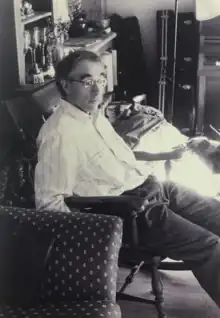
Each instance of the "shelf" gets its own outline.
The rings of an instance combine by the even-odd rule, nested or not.
[[[96,53],[101,53],[101,51],[106,51],[108,48],[108,46],[111,42],[117,35],[115,32],[112,32],[108,34],[103,34],[95,36],[88,36],[76,38],[71,38],[67,41],[64,44],[64,50],[67,55],[71,50],[81,49],[85,48],[92,51]]]
[[[22,18],[22,20],[21,20],[24,25],[26,25],[33,22],[37,21],[44,18],[52,16],[52,13],[50,12],[35,12],[34,14],[27,17]]]
[[[26,94],[30,94],[34,93],[34,92],[39,90],[53,82],[55,83],[55,79],[53,78],[49,78],[51,79],[45,79],[45,82],[41,84],[26,84],[21,86],[16,89],[16,92],[21,95]]]

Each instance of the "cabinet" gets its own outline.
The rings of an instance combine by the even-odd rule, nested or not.
[[[200,48],[198,68],[198,80],[197,115],[197,128],[198,132],[203,132],[207,134],[211,133],[210,125],[214,126],[218,131],[220,128],[220,106],[219,108],[220,92],[219,88],[220,86],[220,17],[202,22],[200,26]],[[216,135],[210,134],[216,137]]]
[[[32,3],[34,14],[24,18],[21,14],[20,5],[20,0],[0,0],[0,26],[2,31],[0,33],[0,43],[1,47],[0,54],[0,61],[1,65],[0,74],[0,100],[5,100],[15,96],[28,93],[40,89],[41,87],[53,82],[53,78],[47,79],[41,84],[29,84],[26,77],[27,63],[25,63],[25,39],[24,35],[25,31],[30,30],[37,26],[41,28],[48,26],[48,17],[54,22],[68,20],[68,0],[28,0]],[[74,38],[64,44],[64,53],[66,54],[71,50],[73,50],[85,48],[101,54],[106,55],[106,61],[109,55],[104,53],[111,48],[113,39],[117,36],[112,31],[111,33],[89,38],[89,35],[84,38]],[[114,77],[114,81],[113,86],[116,84],[117,80],[116,73],[117,75],[116,67],[114,64],[114,70],[110,70],[109,74],[109,82],[113,82],[110,77]],[[113,91],[113,88],[109,86],[109,91]]]
[[[218,131],[220,128],[220,106],[219,108],[220,92],[219,88],[220,86],[220,44],[219,47],[219,58],[216,59],[212,57],[207,57],[204,53],[200,53],[199,58],[198,81],[198,109],[197,124],[197,128],[199,132],[209,133],[210,129],[210,125],[214,126]],[[212,54],[216,53],[216,51]]]
[[[24,31],[32,28],[36,26],[45,26],[49,17],[54,22],[60,18],[62,20],[68,18],[68,4],[66,0],[30,0],[33,6],[34,14],[27,17],[22,17],[20,7],[21,0],[0,0],[0,46],[1,47],[0,58],[1,67],[0,72],[0,100],[13,97],[13,94],[18,86],[22,86],[26,84],[25,71],[25,58],[24,49],[25,45],[24,40]]]
[[[111,33],[101,36],[95,38],[91,37],[91,38],[87,36],[86,38],[81,37],[77,38],[70,39],[69,41],[64,43],[63,50],[64,50],[63,55],[67,55],[69,52],[74,51],[78,49],[85,49],[90,50],[102,56],[105,63],[106,61],[107,76],[108,84],[106,90],[106,101],[110,101],[114,88],[118,84],[117,77],[117,52],[112,49],[112,44],[114,39],[117,35],[113,31]],[[33,93],[42,89],[43,87],[48,86],[48,90],[51,90],[54,84],[54,79],[46,81],[42,84],[33,85],[27,84],[20,87],[16,89],[17,93],[19,96],[28,94]]]

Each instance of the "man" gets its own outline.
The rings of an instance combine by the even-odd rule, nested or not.
[[[174,259],[182,260],[188,264],[201,285],[220,307],[220,298],[220,203],[216,200],[200,196],[174,184],[167,182],[161,185],[154,179],[143,174],[136,158],[143,160],[147,159],[149,155],[134,153],[116,133],[109,122],[99,111],[99,106],[102,102],[106,84],[105,69],[100,58],[95,53],[84,51],[76,51],[63,59],[57,66],[56,75],[57,86],[62,96],[60,106],[49,118],[41,129],[37,141],[39,150],[38,155],[38,161],[35,172],[35,186],[36,206],[38,210],[45,210],[71,212],[64,202],[64,198],[72,195],[85,196],[102,196],[130,194],[135,196],[131,205],[140,211],[146,212],[148,224],[143,222],[140,226],[143,242],[149,249]],[[148,210],[148,202],[159,197],[166,209]],[[179,156],[178,152],[173,154]]]

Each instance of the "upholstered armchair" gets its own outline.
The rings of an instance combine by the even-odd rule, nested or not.
[[[120,308],[116,303],[116,281],[118,266],[118,253],[121,245],[122,231],[122,223],[119,218],[112,216],[96,215],[77,212],[69,214],[46,212],[36,212],[35,210],[12,207],[0,206],[0,260],[0,317],[10,318],[41,317],[75,317],[79,318],[92,317],[121,318]]]

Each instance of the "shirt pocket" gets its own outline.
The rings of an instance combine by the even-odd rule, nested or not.
[[[111,162],[110,154],[109,156],[104,149],[100,149],[95,151],[90,155],[90,157],[89,161],[92,166],[92,168],[100,168],[105,170],[110,168],[109,167]]]
[[[105,150],[104,151],[100,151],[93,154],[91,158],[90,165],[91,163],[90,173],[92,173],[94,179],[98,180],[99,184],[106,184],[110,187],[116,188],[123,185],[125,180],[125,168],[123,164],[115,158],[114,154],[113,154],[110,149],[109,152]]]

